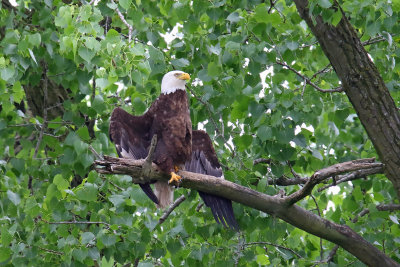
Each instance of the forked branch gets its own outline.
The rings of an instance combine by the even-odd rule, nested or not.
[[[383,172],[383,164],[375,162],[375,158],[369,158],[363,159],[350,161],[336,164],[326,168],[320,170],[315,172],[304,186],[303,188],[299,190],[285,198],[285,201],[290,205],[291,205],[297,202],[310,194],[315,185],[331,177],[339,174],[366,169],[370,169],[381,168]]]
[[[278,196],[272,196],[264,194],[243,186],[213,176],[205,175],[183,171],[177,173],[183,177],[181,185],[182,187],[194,189],[226,198],[277,217],[296,227],[314,235],[332,242],[342,247],[367,265],[374,266],[396,266],[395,262],[374,246],[368,242],[346,225],[337,224],[320,217],[311,212],[296,205],[290,205],[287,198],[282,198]],[[134,160],[113,158],[105,156],[105,160],[99,160],[95,161],[97,172],[105,174],[124,174],[136,176],[142,172],[142,166],[145,160]],[[374,163],[372,158],[367,160],[355,161],[345,164],[338,164],[316,172],[313,176],[307,190],[311,190],[315,184],[317,182],[327,178],[333,173],[337,173],[339,168],[341,173],[361,169],[367,165],[371,166],[383,166],[379,163]],[[155,164],[152,164],[152,169],[150,175],[147,179],[152,180],[161,180],[168,181],[169,175],[160,171]]]

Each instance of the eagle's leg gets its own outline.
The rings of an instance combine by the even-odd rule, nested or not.
[[[169,173],[171,174],[171,177],[168,183],[170,184],[172,183],[179,184],[181,179],[181,176],[178,175],[174,172]]]

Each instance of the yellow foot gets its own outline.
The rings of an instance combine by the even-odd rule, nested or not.
[[[177,185],[180,183],[181,178],[182,177],[178,175],[174,172],[169,173],[171,174],[171,178],[168,183],[170,184],[173,183]]]

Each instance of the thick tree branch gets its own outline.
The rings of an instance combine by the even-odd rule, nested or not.
[[[304,187],[292,194],[285,198],[285,199],[289,205],[295,203],[310,194],[314,186],[328,178],[336,175],[348,172],[360,170],[365,169],[379,168],[383,168],[383,163],[375,163],[375,158],[366,158],[368,159],[363,159],[340,163],[331,166],[320,170],[315,172],[307,182]]]
[[[190,188],[226,198],[277,217],[296,227],[316,236],[320,237],[339,245],[355,256],[367,265],[376,266],[395,266],[395,262],[347,226],[334,223],[318,216],[296,205],[288,205],[287,199],[279,197],[275,197],[264,194],[251,189],[216,177],[183,171],[177,173],[183,177],[181,187]],[[138,160],[122,159],[105,156],[105,161],[99,160],[95,161],[97,172],[105,174],[123,174],[140,177],[144,160]],[[161,180],[168,181],[169,175],[160,171],[155,164],[152,164],[149,180]],[[328,175],[330,171],[323,169],[320,176]],[[349,171],[356,170],[355,166],[346,168]],[[366,164],[365,160],[364,163],[357,164]],[[317,178],[321,177],[316,175]]]

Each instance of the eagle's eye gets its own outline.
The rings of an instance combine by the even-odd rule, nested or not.
[[[176,77],[178,77],[182,74],[178,73],[175,73],[174,76]]]

